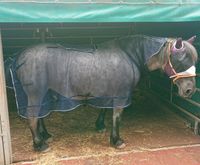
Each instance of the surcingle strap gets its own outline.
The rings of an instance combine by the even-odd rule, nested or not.
[[[52,49],[60,48],[62,47],[63,49],[75,51],[89,53],[95,53],[93,52],[97,49],[97,45],[94,45],[96,44],[82,46],[72,45],[65,45],[65,46],[58,44],[52,45],[54,44],[50,45],[51,44],[47,45],[47,48]]]

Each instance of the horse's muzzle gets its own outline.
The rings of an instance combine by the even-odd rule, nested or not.
[[[196,88],[191,89],[193,88],[189,88],[185,90],[184,93],[184,97],[189,98],[191,98],[194,93],[195,93],[196,89]]]
[[[175,84],[177,85],[178,89],[178,94],[182,97],[187,98],[191,98],[194,93],[195,93],[196,89],[196,87],[195,78],[191,78],[193,77],[189,78],[181,78],[178,80],[177,80]]]

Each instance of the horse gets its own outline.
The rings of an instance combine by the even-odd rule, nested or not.
[[[112,126],[110,137],[110,142],[113,147],[118,148],[125,148],[125,142],[121,137],[119,131],[121,116],[124,108],[131,104],[131,97],[133,89],[136,87],[141,76],[142,70],[147,68],[150,72],[159,68],[171,78],[178,88],[178,94],[182,97],[191,97],[194,92],[196,87],[195,80],[196,72],[195,65],[198,55],[193,43],[196,37],[194,36],[187,40],[182,40],[182,38],[167,38],[139,35],[132,35],[110,40],[100,44],[96,45],[90,49],[83,49],[75,47],[64,47],[58,44],[46,43],[35,45],[24,50],[14,61],[11,68],[11,73],[13,84],[17,99],[17,105],[21,116],[27,118],[32,135],[33,143],[33,147],[35,151],[45,151],[49,148],[48,141],[53,136],[47,132],[43,118],[53,110],[65,110],[67,111],[75,109],[76,107],[85,103],[97,107],[102,108],[95,124],[98,131],[105,131],[104,119],[108,107],[113,109]],[[53,104],[48,102],[53,99],[56,106],[51,107]]]

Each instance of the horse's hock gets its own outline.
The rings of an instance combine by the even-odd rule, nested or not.
[[[49,132],[52,137],[48,143],[50,151],[44,153],[35,152],[32,148],[32,136],[26,119],[19,116],[15,99],[15,94],[13,89],[7,88],[8,107],[9,111],[10,131],[8,121],[6,114],[6,99],[3,104],[4,106],[0,113],[0,164],[9,164],[12,157],[14,164],[45,164],[138,164],[199,164],[200,142],[199,132],[200,112],[200,80],[198,76],[196,78],[196,85],[197,89],[192,97],[186,99],[179,97],[177,88],[167,76],[159,71],[155,71],[150,74],[148,72],[144,72],[139,84],[133,93],[132,104],[125,109],[122,115],[120,130],[120,134],[125,142],[126,147],[122,149],[113,148],[109,141],[110,133],[112,126],[112,110],[108,109],[105,117],[105,121],[103,122],[104,111],[96,123],[96,121],[101,110],[87,105],[83,105],[70,112],[52,112],[46,118],[45,123]],[[11,4],[10,2],[0,3],[0,11],[4,12],[4,16],[0,16],[0,27],[2,36],[3,58],[8,61],[5,65],[5,77],[7,74],[7,69],[9,65],[9,60],[13,60],[20,52],[33,45],[44,43],[55,43],[59,45],[50,45],[49,48],[53,51],[61,46],[68,48],[73,48],[73,51],[77,51],[89,54],[99,49],[98,45],[107,41],[114,40],[128,36],[140,34],[149,36],[168,37],[176,38],[181,36],[185,41],[192,36],[196,35],[194,45],[199,55],[199,51],[200,31],[199,33],[200,20],[198,16],[190,17],[190,20],[184,20],[189,18],[192,14],[186,17],[176,18],[176,13],[173,18],[165,13],[165,16],[153,15],[144,12],[144,17],[142,16],[133,18],[134,14],[138,15],[133,9],[138,6],[133,4],[127,0],[128,6],[122,4],[121,11],[116,11],[113,7],[123,2],[117,4],[107,3],[93,3],[92,5],[97,5],[94,12],[94,8],[84,8],[84,5],[91,5],[87,3],[83,5],[78,3],[71,6],[65,1],[65,3],[58,3],[55,9],[55,4],[47,3],[26,3],[26,9],[23,2]],[[45,99],[54,99],[54,104],[48,105],[54,107],[58,100],[63,98],[61,94],[50,91],[52,95]],[[33,13],[32,17],[28,18],[29,14],[17,17],[13,15],[11,11],[21,10],[25,13]],[[146,11],[155,11],[159,13],[164,10],[165,5],[155,8],[152,4],[152,10],[143,10]],[[186,13],[181,11],[191,11],[183,5],[175,12]],[[198,2],[194,2],[197,4],[192,5],[192,11],[198,13]],[[104,11],[103,16],[97,15],[108,8],[111,6],[110,10],[113,15]],[[9,133],[11,132],[12,155],[9,145]],[[53,14],[53,10],[60,11],[61,17]],[[196,73],[199,74],[200,70],[199,61],[196,66]],[[42,14],[38,15],[37,11],[43,13],[49,12],[47,18]],[[40,136],[48,136],[43,129]],[[18,65],[16,69],[20,69],[24,64],[23,62]],[[37,5],[37,10],[32,11],[33,5]],[[87,93],[87,98],[90,99],[90,93]],[[73,13],[78,16],[76,18],[71,15]],[[49,10],[43,10],[45,5]],[[30,86],[31,82],[24,84]],[[8,85],[10,79],[6,79]],[[129,8],[132,4],[135,7]],[[88,103],[87,99],[83,104]],[[114,16],[118,15],[118,20]],[[82,14],[88,12],[91,14]],[[171,12],[172,16],[175,11]],[[1,95],[5,96],[5,92]]]

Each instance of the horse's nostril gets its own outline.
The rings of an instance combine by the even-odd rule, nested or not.
[[[188,95],[192,93],[192,89],[188,89],[184,92]]]

